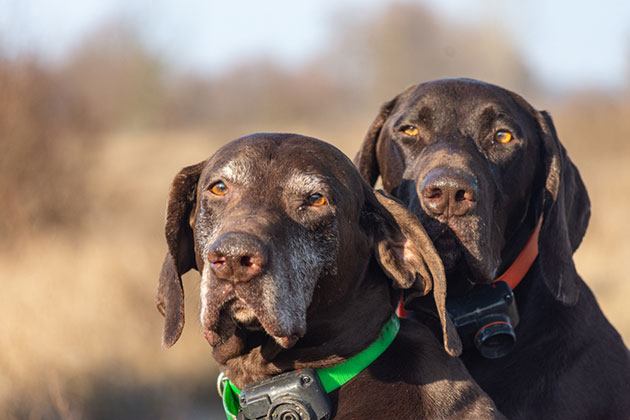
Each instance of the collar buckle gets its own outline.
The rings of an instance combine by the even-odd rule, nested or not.
[[[223,398],[225,390],[225,389],[228,384],[229,379],[227,377],[224,372],[221,371],[218,376],[216,385],[217,387],[217,392],[221,399],[222,398]]]

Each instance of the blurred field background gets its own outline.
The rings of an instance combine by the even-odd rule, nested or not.
[[[480,0],[462,10],[435,7],[436,2],[370,2],[365,8],[348,1],[329,7],[319,27],[324,39],[317,45],[294,46],[298,53],[279,56],[262,49],[242,50],[219,66],[180,65],[177,61],[177,41],[170,41],[171,52],[156,47],[155,34],[168,38],[172,28],[160,29],[160,9],[146,2],[91,22],[62,52],[47,53],[48,46],[59,49],[52,32],[64,29],[64,9],[59,4],[56,23],[44,48],[23,40],[22,30],[43,3],[34,0],[32,10],[20,2],[0,1],[0,377],[0,419],[135,419],[220,418],[214,387],[216,371],[198,324],[197,273],[185,275],[187,325],[181,340],[168,352],[160,349],[161,319],[153,304],[157,277],[165,247],[162,222],[169,183],[180,167],[202,160],[227,141],[253,131],[295,131],[331,141],[352,156],[380,104],[410,84],[440,77],[468,76],[496,83],[521,93],[538,108],[551,111],[563,142],[583,175],[592,200],[593,214],[587,236],[576,257],[579,271],[593,289],[607,316],[627,341],[630,336],[630,285],[625,265],[630,259],[630,226],[626,209],[630,200],[630,24],[616,30],[623,42],[622,54],[615,53],[617,78],[601,75],[562,83],[562,74],[545,74],[545,66],[531,56],[541,41],[562,60],[567,47],[552,39],[542,39],[539,28],[553,20],[554,9],[538,16],[541,0],[521,4],[532,26],[517,25],[518,5],[501,9],[496,1]],[[609,51],[610,45],[585,45],[578,39],[567,48],[583,49],[584,66]],[[248,21],[234,22],[234,37],[254,38],[267,27]],[[210,51],[228,42],[228,38],[186,40],[197,49]],[[270,3],[268,14],[286,14],[287,23],[292,19],[289,2]],[[591,25],[615,25],[620,19],[603,22],[594,14]],[[607,18],[617,16],[614,7],[600,7]],[[580,25],[567,11],[565,25]],[[596,26],[582,26],[581,31],[597,31]],[[289,22],[286,37],[292,37],[292,28]],[[210,9],[220,15],[220,5]],[[267,14],[255,18],[264,23]]]

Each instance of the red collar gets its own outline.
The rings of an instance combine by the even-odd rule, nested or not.
[[[495,281],[504,281],[509,285],[511,289],[515,289],[525,276],[533,264],[537,257],[539,252],[538,247],[538,241],[543,220],[542,216],[541,216],[534,230],[525,245],[511,265],[506,270],[503,274],[498,277]]]

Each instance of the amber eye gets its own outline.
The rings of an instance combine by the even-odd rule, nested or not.
[[[495,133],[494,138],[494,140],[498,143],[502,144],[506,144],[512,141],[513,140],[513,136],[511,132],[507,130],[499,130]]]
[[[307,201],[308,205],[318,207],[325,206],[329,204],[328,199],[324,196],[322,194],[317,193],[310,195],[307,199]]]
[[[217,196],[223,196],[227,193],[228,189],[224,182],[222,181],[217,181],[216,183],[212,184],[212,185],[209,190],[211,193]]]
[[[400,131],[406,135],[407,136],[413,137],[418,135],[419,131],[417,127],[410,125],[405,125],[400,128]]]

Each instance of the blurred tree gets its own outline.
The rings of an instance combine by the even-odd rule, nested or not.
[[[301,123],[318,124],[330,117],[331,107],[327,106],[335,99],[335,88],[323,73],[314,70],[307,65],[295,71],[290,71],[265,58],[260,58],[239,65],[212,81],[211,96],[213,121],[245,124],[249,125],[274,123]]]
[[[529,72],[501,26],[483,23],[467,26],[450,21],[439,19],[421,6],[408,3],[395,3],[365,18],[356,19],[356,14],[345,13],[336,20],[338,28],[334,44],[328,53],[329,71],[336,76],[339,83],[353,85],[355,89],[365,92],[365,98],[369,101],[382,101],[393,96],[409,85],[428,80],[446,77],[472,77],[495,83],[520,92],[532,90],[533,84]]]
[[[154,127],[240,127],[274,126],[281,124],[331,124],[340,114],[356,119],[374,110],[375,105],[394,95],[410,84],[437,78],[461,76],[474,77],[499,84],[521,92],[531,92],[533,84],[526,67],[510,41],[497,26],[484,23],[466,26],[440,19],[419,5],[408,3],[394,3],[365,17],[357,18],[356,14],[345,13],[335,21],[328,47],[305,63],[288,68],[267,56],[247,57],[219,74],[180,73],[159,60],[144,44],[136,29],[126,20],[113,21],[93,32],[70,58],[64,69],[66,77],[85,103],[93,118],[107,128]]]
[[[23,234],[60,227],[71,228],[79,226],[86,207],[84,173],[96,148],[96,143],[90,141],[96,132],[94,123],[86,114],[84,104],[71,92],[65,90],[57,75],[46,69],[32,57],[12,60],[0,59],[0,172],[0,195],[2,202],[0,209],[0,242],[8,243]]]
[[[373,112],[377,104],[393,96],[410,84],[443,77],[473,77],[496,83],[519,92],[531,93],[535,86],[527,68],[509,39],[501,32],[503,28],[485,23],[467,26],[437,18],[422,6],[408,3],[395,3],[366,17],[357,18],[356,13],[345,12],[335,20],[328,47],[303,65],[288,69],[265,57],[248,57],[215,77],[196,76],[183,79],[170,94],[177,102],[169,104],[173,111],[167,114],[184,124],[193,123],[195,118],[203,118],[207,124],[217,125],[283,123],[332,124],[340,117],[357,119]]]
[[[111,21],[100,27],[87,37],[68,59],[63,69],[64,79],[84,102],[93,119],[106,128],[141,128],[160,123],[165,97],[165,87],[164,65],[147,48],[131,23],[121,19]]]
[[[212,114],[212,83],[210,79],[195,73],[174,74],[167,86],[165,101],[162,108],[163,114],[161,119],[165,126],[173,128],[194,127],[211,122]]]

